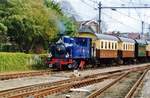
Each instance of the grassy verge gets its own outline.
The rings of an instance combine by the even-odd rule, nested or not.
[[[0,52],[0,72],[4,72],[17,71],[21,71],[34,70],[45,69],[46,67],[46,65],[44,64],[46,56],[45,54],[41,55],[28,54],[22,53],[10,53]]]

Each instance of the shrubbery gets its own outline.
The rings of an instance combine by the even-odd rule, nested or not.
[[[47,54],[43,54],[37,55],[33,54],[17,53],[9,53],[1,52],[0,55],[0,72],[9,71],[19,71],[32,70],[45,69],[46,67],[45,63],[46,55]]]

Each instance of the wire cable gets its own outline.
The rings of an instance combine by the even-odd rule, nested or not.
[[[129,27],[135,30],[139,30],[138,29],[128,25],[123,23],[123,22],[120,21],[114,18],[107,14],[103,12],[104,15],[113,20],[120,24],[125,25],[123,26]]]

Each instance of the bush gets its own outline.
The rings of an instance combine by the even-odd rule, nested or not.
[[[46,54],[38,55],[33,54],[17,53],[12,53],[0,52],[0,72],[9,71],[18,71],[33,70],[44,69],[46,68],[45,64]]]

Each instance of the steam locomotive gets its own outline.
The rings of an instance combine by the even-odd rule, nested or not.
[[[71,69],[79,69],[77,68],[84,69],[88,64],[90,65],[94,65],[91,67],[94,67],[98,65],[110,63],[108,64],[117,64],[130,63],[141,62],[145,62],[150,60],[150,42],[145,40],[137,39],[132,39],[110,35],[104,34],[99,34],[88,32],[80,32],[78,36],[76,37],[63,36],[59,41],[54,44],[50,45],[49,50],[49,52],[47,60],[47,65],[52,68],[56,68],[60,70],[62,70],[66,68]]]

